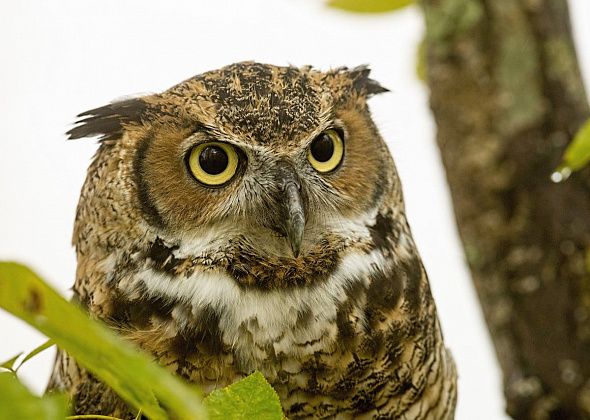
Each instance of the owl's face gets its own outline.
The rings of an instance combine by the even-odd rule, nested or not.
[[[352,71],[341,69],[325,73],[306,68],[278,67],[253,63],[238,63],[188,80],[163,93],[122,102],[88,112],[90,116],[70,132],[72,138],[101,133],[106,147],[120,147],[118,155],[124,163],[106,176],[113,177],[111,184],[122,185],[129,209],[141,216],[138,220],[151,234],[193,255],[237,247],[263,258],[270,255],[289,265],[289,260],[315,258],[319,250],[334,247],[344,248],[348,242],[355,242],[355,225],[363,227],[364,219],[373,220],[384,196],[400,195],[391,158],[370,117],[366,102],[367,97],[385,90],[368,77],[368,70],[361,68]]]

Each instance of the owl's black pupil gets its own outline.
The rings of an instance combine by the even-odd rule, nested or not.
[[[329,160],[332,156],[334,152],[334,145],[332,140],[328,134],[322,134],[316,139],[312,143],[310,147],[311,154],[317,161],[321,162],[325,162]]]
[[[216,175],[221,173],[227,168],[228,164],[228,157],[225,151],[221,148],[217,146],[206,146],[200,154],[199,159],[199,163],[202,169],[207,173],[211,175]]]

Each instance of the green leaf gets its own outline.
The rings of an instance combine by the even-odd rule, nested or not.
[[[172,417],[180,419],[197,419],[206,418],[206,412],[199,393],[196,389],[187,385],[160,366],[152,362],[150,358],[130,343],[118,337],[110,330],[99,322],[91,320],[80,308],[68,302],[52,289],[27,267],[14,263],[0,262],[0,306],[31,325],[55,341],[58,346],[68,352],[81,364],[112,388],[128,403],[137,409],[141,409],[144,414],[152,420],[165,419]],[[44,418],[32,416],[26,418]],[[166,413],[162,407],[166,407]]]
[[[14,374],[6,372],[0,374],[0,412],[2,419],[32,419],[55,420],[64,420],[67,414],[67,401],[65,396],[55,394],[41,398],[34,395],[20,382]]]
[[[3,368],[12,371],[14,371],[13,367],[18,358],[24,353],[22,352],[18,353],[18,354],[7,360],[1,364],[0,363],[0,368]]]
[[[42,352],[47,349],[56,344],[55,343],[54,341],[50,339],[45,342],[34,349],[28,353],[26,355],[15,370],[16,371],[18,371],[23,365],[26,362]]]
[[[283,414],[280,402],[278,396],[260,372],[255,372],[246,378],[223,389],[212,392],[204,401],[209,413],[210,419],[214,420],[231,419],[281,420],[285,418]]]
[[[380,13],[394,11],[413,4],[416,0],[329,0],[327,4],[330,7],[345,10],[350,12],[365,13]]]
[[[559,172],[565,168],[570,168],[570,170],[578,170],[587,165],[590,160],[590,119],[588,119],[578,132],[565,151],[562,164],[557,171]]]

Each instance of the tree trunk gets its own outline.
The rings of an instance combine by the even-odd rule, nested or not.
[[[566,0],[422,0],[427,28],[428,83],[431,91],[431,105],[438,127],[437,137],[452,194],[458,226],[477,291],[503,373],[508,414],[517,419],[590,419],[590,169],[575,173],[566,182],[554,183],[549,177],[558,165],[565,147],[589,114],[588,106],[572,40]]]

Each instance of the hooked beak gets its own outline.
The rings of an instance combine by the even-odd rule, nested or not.
[[[290,183],[285,187],[285,193],[287,217],[285,228],[292,251],[295,257],[299,255],[301,248],[305,223],[305,218],[298,184]]]
[[[279,167],[278,176],[278,182],[281,190],[284,203],[285,214],[286,218],[282,221],[284,230],[292,250],[294,257],[298,257],[301,249],[305,224],[305,215],[300,190],[300,184],[297,176],[293,168],[289,164],[284,164]]]

